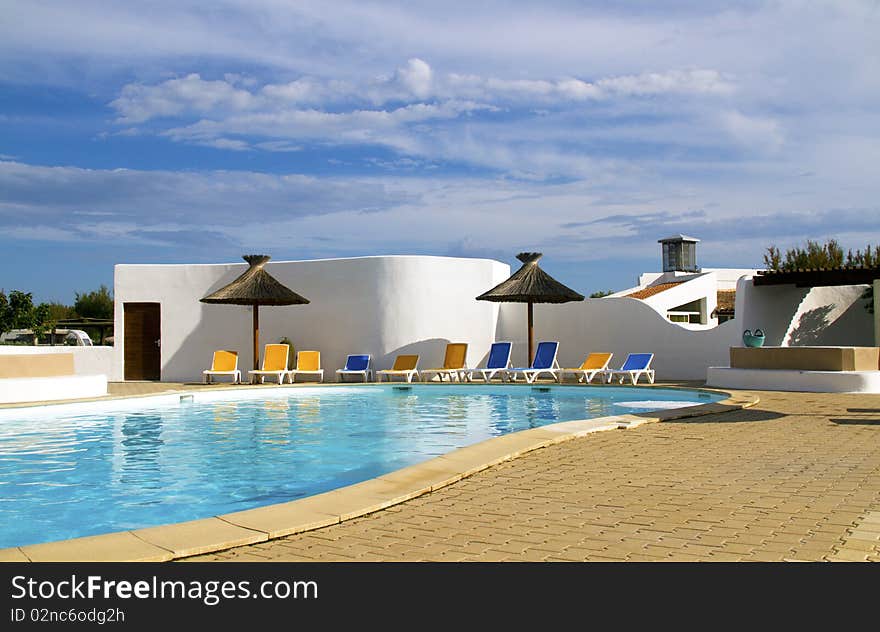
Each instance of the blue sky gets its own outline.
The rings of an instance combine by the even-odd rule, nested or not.
[[[640,272],[659,268],[659,238],[679,231],[701,238],[698,263],[707,267],[758,267],[765,247],[833,237],[855,248],[880,241],[880,3],[870,0],[743,2],[382,2],[249,0],[116,2],[2,0],[0,31],[0,288],[33,291],[36,300],[72,301],[75,293],[111,284],[115,263],[229,262],[251,252],[264,252],[279,260],[381,254],[425,254],[492,257],[515,265],[519,250],[544,251],[543,268],[580,292],[630,287]]]

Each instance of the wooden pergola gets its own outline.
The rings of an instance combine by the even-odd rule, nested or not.
[[[863,267],[841,267],[835,268],[800,269],[791,271],[759,271],[754,278],[754,286],[763,286],[787,284],[793,284],[797,287],[812,287],[871,284],[880,277],[880,267],[867,268]]]

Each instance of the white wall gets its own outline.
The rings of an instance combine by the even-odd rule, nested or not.
[[[782,346],[873,346],[873,320],[866,308],[867,301],[862,297],[867,287],[866,285],[848,286],[814,287],[806,294],[795,313],[783,339]]]
[[[14,355],[60,353],[74,353],[74,370],[76,375],[106,375],[109,381],[118,381],[122,380],[122,373],[118,372],[114,362],[114,348],[109,346],[94,346],[90,347],[70,346],[60,346],[0,345],[0,354]]]
[[[705,312],[702,316],[706,318],[706,323],[703,327],[717,325],[717,318],[709,318],[717,305],[717,277],[715,273],[707,273],[689,277],[678,285],[642,300],[665,318],[668,311],[676,307],[698,300],[705,299]],[[692,326],[688,328],[701,328]]]
[[[311,301],[309,305],[260,308],[261,346],[288,336],[297,350],[321,350],[325,379],[335,380],[335,370],[342,367],[347,353],[372,353],[375,368],[389,368],[398,353],[420,353],[420,369],[441,366],[446,342],[469,342],[468,363],[472,366],[484,361],[496,333],[499,305],[473,299],[510,276],[509,266],[493,260],[419,256],[383,256],[358,258],[268,263],[265,269],[279,281]],[[124,367],[124,302],[159,302],[161,306],[161,377],[162,381],[200,381],[202,370],[210,365],[213,349],[239,350],[239,367],[244,373],[252,367],[252,313],[246,306],[208,305],[198,299],[228,284],[248,268],[246,263],[201,265],[117,265],[115,271],[116,334],[115,365],[121,376]]]
[[[398,353],[421,354],[420,369],[441,366],[446,342],[469,342],[468,366],[484,364],[492,340],[514,341],[514,365],[527,365],[526,304],[478,302],[475,297],[509,277],[509,266],[493,260],[418,256],[386,256],[345,259],[269,263],[266,270],[280,281],[312,301],[308,306],[265,307],[260,310],[261,346],[288,336],[297,350],[320,349],[325,376],[332,381],[348,353],[371,353],[375,368],[388,368]],[[730,346],[740,346],[743,329],[763,328],[769,347],[791,340],[793,315],[803,316],[831,300],[830,294],[820,292],[805,302],[809,290],[787,286],[755,287],[749,277],[737,284],[736,318],[714,328],[692,330],[670,322],[644,301],[628,298],[602,298],[557,305],[535,304],[535,338],[560,340],[559,362],[568,367],[578,366],[590,351],[613,351],[613,365],[618,368],[628,353],[653,352],[659,379],[705,379],[708,366],[728,366]],[[124,341],[123,302],[160,302],[162,334],[162,381],[199,381],[215,349],[239,350],[241,370],[252,369],[252,316],[248,307],[202,304],[199,299],[232,281],[247,268],[247,263],[207,265],[120,265],[115,268],[116,342],[110,380],[120,380],[123,373]],[[858,332],[857,339],[835,344],[866,344],[860,339],[871,330],[871,319],[860,303],[843,308],[821,340],[828,345],[831,333]],[[716,274],[705,274],[686,284],[704,292]],[[844,293],[836,291],[832,302],[841,306]],[[681,296],[669,295],[674,301],[688,302]],[[94,350],[83,348],[73,351],[79,355]]]
[[[805,288],[797,288],[793,285],[754,286],[752,278],[740,280],[737,286],[735,312],[740,334],[747,329],[753,332],[760,327],[765,333],[765,346],[781,346],[794,314],[809,289]],[[736,346],[743,346],[740,341]]]
[[[860,297],[867,286],[849,286],[800,288],[787,284],[755,287],[751,279],[742,279],[738,285],[736,303],[736,320],[740,325],[741,330],[761,328],[765,334],[765,346],[874,346],[871,317],[864,307],[866,301]]]
[[[653,366],[657,371],[657,379],[705,379],[707,366],[729,365],[729,346],[741,346],[741,333],[735,318],[715,328],[699,331],[688,330],[671,322],[640,300],[629,298],[600,298],[557,305],[535,304],[535,341],[556,340],[560,341],[559,362],[564,367],[578,367],[590,352],[613,352],[612,364],[617,369],[629,353],[651,352],[655,354]],[[502,304],[498,338],[514,342],[513,361],[518,367],[526,364],[527,344],[526,308],[525,304]]]
[[[716,274],[718,290],[731,290],[736,289],[738,281],[743,277],[753,277],[758,271],[754,269],[717,268],[703,268],[701,272],[713,272]]]

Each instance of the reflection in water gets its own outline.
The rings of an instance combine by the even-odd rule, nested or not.
[[[321,399],[317,396],[309,397],[298,397],[293,400],[296,405],[295,413],[295,417],[301,424],[309,424],[321,422]]]
[[[270,400],[266,400],[262,406],[264,415],[268,419],[282,419],[286,421],[291,407],[289,401],[285,399],[274,399]]]
[[[265,423],[261,424],[261,435],[260,440],[266,443],[285,444],[289,442],[291,405],[289,399],[273,399],[264,401],[262,409],[263,416]]]
[[[161,451],[164,444],[162,437],[163,419],[158,415],[132,414],[123,416],[121,422],[119,442],[121,455],[120,469],[118,482],[124,485],[133,484],[156,488],[161,486],[160,474],[161,470]]]
[[[487,396],[490,403],[491,414],[490,418],[495,434],[502,434],[510,431],[512,427],[512,417],[510,409],[510,396],[506,394],[492,394]]]
[[[213,418],[216,423],[234,423],[238,417],[238,402],[230,401],[232,402],[218,402],[211,404]]]
[[[466,420],[469,414],[468,403],[468,398],[461,396],[450,396],[447,400],[446,411],[447,419],[450,421],[459,421]]]
[[[559,420],[559,405],[551,392],[541,392],[533,389],[531,396],[527,397],[525,402],[526,414],[529,428],[535,428],[548,423],[552,423]]]

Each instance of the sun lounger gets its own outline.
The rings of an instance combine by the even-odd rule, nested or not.
[[[259,383],[263,383],[266,376],[277,376],[279,384],[282,384],[284,379],[288,373],[288,360],[290,347],[286,344],[266,344],[264,350],[262,365],[260,370],[249,370],[248,373],[253,381],[259,380]]]
[[[238,355],[236,351],[216,350],[213,355],[211,368],[203,371],[203,377],[204,383],[209,384],[215,376],[228,375],[233,377],[233,384],[241,383],[241,373],[238,369]]]
[[[598,374],[604,374],[613,355],[613,353],[590,353],[580,367],[576,368],[564,368],[560,370],[560,378],[568,373],[578,376],[578,382],[582,382],[591,383],[592,379]]]
[[[619,376],[619,383],[623,383],[626,376],[629,376],[633,385],[637,384],[642,374],[646,375],[650,383],[653,384],[655,379],[655,371],[649,367],[654,356],[652,353],[637,353],[628,355],[622,367],[616,370],[607,369],[603,372],[607,377],[607,381],[610,383],[614,377]]]
[[[398,355],[395,360],[393,367],[390,369],[380,370],[376,372],[380,382],[383,376],[387,377],[389,382],[393,376],[399,376],[405,378],[407,382],[412,382],[413,377],[419,380],[419,372],[417,368],[419,357],[418,355]]]
[[[323,382],[323,370],[320,366],[320,351],[301,351],[297,353],[297,361],[296,368],[288,372],[290,382],[294,383],[297,375],[310,375],[317,376],[320,382]]]
[[[372,381],[371,356],[368,354],[353,354],[347,356],[345,366],[341,369],[336,370],[338,381],[344,381],[344,376],[351,375],[363,376],[363,382]]]
[[[442,383],[444,376],[448,376],[450,383],[454,376],[456,380],[461,381],[462,371],[467,371],[466,362],[468,343],[448,343],[446,347],[443,368],[424,369],[420,371],[422,381],[427,380],[427,374],[436,374]]]
[[[508,369],[506,373],[508,377],[511,381],[515,381],[517,376],[521,375],[525,377],[528,383],[534,383],[539,376],[545,373],[551,376],[554,380],[559,381],[559,366],[556,359],[559,343],[556,341],[543,341],[538,344],[533,361],[531,366],[527,368],[516,368]]]
[[[470,382],[473,378],[474,374],[479,374],[487,384],[495,375],[499,374],[503,382],[506,374],[506,370],[510,367],[510,359],[512,347],[512,343],[507,341],[502,341],[493,343],[490,348],[489,356],[485,368],[479,368],[467,369],[461,372]]]

